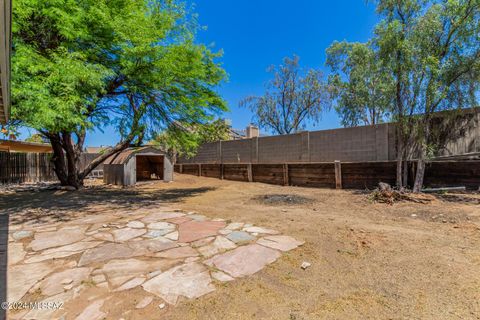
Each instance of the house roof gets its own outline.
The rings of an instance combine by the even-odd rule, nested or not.
[[[0,139],[0,150],[4,151],[19,152],[35,152],[48,153],[52,152],[52,146],[48,143],[41,143],[29,142],[13,140],[4,140]]]
[[[11,43],[11,0],[5,0],[0,2],[0,124],[5,124],[8,120],[9,116],[10,98],[10,65]]]

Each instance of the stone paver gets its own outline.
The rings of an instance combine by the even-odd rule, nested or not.
[[[102,319],[106,316],[105,312],[101,311],[101,307],[102,307],[106,299],[103,299],[95,301],[86,308],[79,316],[74,319],[77,320],[98,320]]]
[[[128,290],[139,286],[146,281],[146,277],[136,277],[128,281],[123,284],[118,288],[114,290],[114,292]]]
[[[83,310],[74,314],[60,310],[28,310],[16,313],[13,319],[105,319],[110,318],[103,308],[111,303],[120,303],[132,309],[123,314],[125,319],[151,305],[154,300],[164,301],[173,305],[177,303],[180,297],[191,299],[199,297],[214,291],[219,282],[231,282],[238,278],[253,274],[276,260],[282,252],[291,250],[304,243],[288,236],[280,235],[274,230],[240,222],[228,223],[221,218],[213,219],[197,213],[185,213],[162,207],[158,208],[150,207],[146,209],[128,210],[106,210],[111,213],[92,214],[69,221],[44,223],[37,227],[33,222],[12,226],[9,237],[8,301],[36,301],[39,293],[44,302],[61,301],[68,306],[82,301]],[[135,295],[143,291],[134,305],[128,299],[130,289]]]
[[[160,252],[155,255],[157,257],[172,259],[177,259],[198,256],[198,252],[196,250],[189,246],[184,246],[186,247],[181,247],[175,248]]]
[[[220,252],[226,251],[227,250],[236,248],[236,246],[233,242],[222,236],[217,236],[215,240],[210,244],[202,247],[199,247],[198,250],[203,256],[208,257],[212,256]]]
[[[87,227],[78,227],[76,228],[67,228],[61,229],[57,231],[43,232],[39,232],[35,233],[34,240],[30,243],[30,247],[35,251],[39,251],[48,248],[61,246],[73,243],[81,240],[85,237],[84,232]]]
[[[38,287],[41,291],[42,294],[49,296],[55,295],[61,293],[65,291],[64,287],[67,285],[74,287],[78,285],[83,281],[87,279],[91,272],[91,268],[73,268],[57,273],[51,275],[44,280],[39,283]]]
[[[45,276],[51,272],[53,265],[50,263],[44,262],[42,263],[37,263],[33,264],[21,265],[10,266],[8,270],[7,276],[8,276],[7,280],[8,286],[7,301],[21,301],[21,299],[27,292],[34,285]]]
[[[137,309],[142,309],[148,306],[153,300],[153,296],[147,296],[140,300],[139,303],[134,307]]]
[[[218,230],[223,228],[225,226],[225,222],[219,221],[190,221],[179,225],[179,242],[190,242],[211,236],[216,235]]]
[[[242,230],[252,233],[263,234],[278,234],[279,232],[275,230],[264,228],[252,226],[250,227],[246,227]]]
[[[255,244],[239,247],[226,253],[216,256],[211,259],[206,261],[207,264],[210,264],[227,273],[234,277],[244,277],[258,272],[268,264],[273,262],[280,257],[280,253],[278,251]]]
[[[79,261],[78,265],[81,266],[87,265],[93,262],[102,262],[114,259],[121,258],[127,258],[132,257],[136,255],[135,251],[126,244],[109,243],[104,245],[85,251],[81,257]]]
[[[117,242],[123,242],[140,236],[148,232],[144,229],[138,229],[130,228],[126,228],[118,229],[113,231],[114,240]]]
[[[267,247],[283,251],[289,251],[298,247],[298,246],[303,244],[304,242],[300,241],[288,236],[276,235],[278,236],[267,236],[258,240],[257,243]]]
[[[230,240],[236,243],[243,243],[251,241],[255,239],[257,239],[256,238],[247,232],[243,231],[234,231],[225,236]]]
[[[215,287],[211,283],[211,279],[208,271],[202,264],[195,262],[190,263],[175,267],[153,278],[142,285],[145,290],[157,295],[170,304],[175,304],[180,296],[184,296],[188,298],[196,298],[215,290]]]

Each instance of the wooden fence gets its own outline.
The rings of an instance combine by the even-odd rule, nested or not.
[[[396,180],[396,161],[382,161],[378,162],[292,163],[280,164],[175,164],[175,172],[179,173],[230,180],[250,182],[260,182],[269,184],[314,187],[356,189],[375,188],[379,182],[385,182],[394,185]],[[480,161],[436,161],[427,163],[425,175],[425,187],[465,186],[470,189],[478,190],[480,183]],[[415,162],[409,162],[409,181],[412,182],[415,168]]]
[[[53,170],[53,165],[50,160],[51,154],[47,153],[18,153],[0,152],[0,184],[18,183],[44,181],[56,181],[57,179]]]
[[[49,153],[32,153],[0,152],[0,184],[6,184],[32,182],[40,182],[58,181],[53,169],[53,164],[50,160],[53,154]],[[89,162],[95,158],[99,154],[85,153],[81,155],[80,162],[80,169],[84,168]],[[92,176],[97,177],[103,176],[103,166],[101,163],[91,174]]]

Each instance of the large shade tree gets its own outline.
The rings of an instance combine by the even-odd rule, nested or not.
[[[309,121],[314,122],[318,121],[321,114],[327,105],[329,100],[327,86],[323,80],[322,73],[318,70],[312,69],[304,73],[300,67],[298,56],[291,58],[285,58],[282,65],[277,67],[273,66],[268,70],[273,73],[273,78],[266,86],[266,92],[261,96],[251,96],[247,97],[240,102],[240,105],[250,109],[254,115],[253,122],[263,128],[277,134],[288,134],[297,132],[303,129]]]
[[[54,168],[62,185],[80,187],[89,172],[111,155],[133,145],[139,145],[172,123],[202,126],[227,107],[215,90],[215,86],[224,79],[225,73],[216,60],[219,55],[194,39],[197,28],[194,15],[189,13],[184,4],[174,0],[51,0],[18,0],[14,2],[13,15],[12,100],[12,119],[20,120],[22,125],[33,127],[52,143]],[[83,169],[79,168],[79,158],[84,146],[86,135],[93,129],[101,129],[106,126],[115,126],[121,137],[120,142],[94,160]]]

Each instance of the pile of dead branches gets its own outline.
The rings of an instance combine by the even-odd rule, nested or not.
[[[389,184],[380,182],[378,187],[370,192],[368,196],[369,200],[376,203],[384,203],[390,205],[392,205],[397,202],[406,201],[425,204],[433,200],[431,198],[425,195],[421,195],[412,193],[407,189],[400,189],[402,190],[393,189]]]

